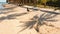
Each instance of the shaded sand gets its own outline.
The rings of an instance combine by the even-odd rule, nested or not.
[[[39,18],[39,16],[45,13],[48,13],[46,12],[38,11],[34,11],[28,12],[27,13],[26,8],[16,7],[15,8],[7,10],[2,10],[4,11],[6,11],[1,14],[0,15],[0,34],[35,34],[39,34],[39,33],[37,33],[35,29],[33,28],[30,29],[28,28],[20,32],[19,31],[25,27],[20,26],[23,25],[25,22],[30,21],[31,21],[31,17],[32,19],[36,14]],[[57,21],[53,22],[55,21],[44,21],[47,23],[45,24],[41,26],[40,26],[39,30],[40,28],[39,32],[40,31],[40,34],[56,34],[60,34],[60,14],[58,14],[53,18],[51,18]],[[50,15],[46,16],[49,17],[49,16]],[[53,14],[55,14],[54,12]],[[51,12],[51,14],[52,14],[52,13]]]

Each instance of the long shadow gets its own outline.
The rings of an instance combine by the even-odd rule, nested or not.
[[[12,7],[10,8],[0,9],[0,14],[4,14],[12,12],[15,12],[11,10],[14,8],[15,8],[17,7]]]
[[[17,6],[16,7],[12,7],[8,8],[0,9],[1,11],[6,10],[8,10],[16,8]]]
[[[41,10],[40,11],[48,13],[56,14],[60,15],[60,12],[53,12],[56,10],[53,11]]]
[[[26,14],[28,13],[18,13],[20,14],[17,13],[15,14],[11,14],[6,16],[0,17],[0,22],[2,22],[2,21],[7,19],[8,20],[12,19],[16,19],[16,17],[21,16]]]
[[[47,23],[44,22],[55,22],[59,20],[54,19],[52,19],[58,15],[58,14],[47,13],[43,13],[42,16],[41,14],[39,18],[36,14],[31,20],[33,21],[29,21],[19,26],[24,27],[23,29],[19,31],[19,32],[23,31],[28,28],[30,29],[33,28],[38,32],[39,32],[39,27],[37,26],[41,26]],[[36,25],[34,28],[35,23]]]
[[[11,11],[1,11],[0,14],[6,14],[14,12],[15,11],[9,10]]]

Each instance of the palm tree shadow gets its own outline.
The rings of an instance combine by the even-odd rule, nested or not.
[[[0,17],[0,22],[1,22],[7,19],[7,20],[16,19],[16,17],[18,17],[26,14],[28,13],[14,13],[16,14],[11,14],[6,16]]]
[[[25,27],[23,29],[19,31],[19,32],[23,31],[28,28],[30,29],[33,28],[38,32],[39,32],[39,27],[37,26],[41,26],[47,23],[44,22],[56,22],[58,20],[54,19],[52,19],[58,15],[56,14],[48,13],[44,13],[38,17],[36,14],[31,20],[33,21],[29,21],[25,23],[22,25],[19,26]],[[36,25],[34,28],[35,23]]]

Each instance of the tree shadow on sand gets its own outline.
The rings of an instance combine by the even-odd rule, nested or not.
[[[47,25],[46,22],[54,22],[59,21],[53,18],[55,17],[59,14],[51,13],[44,13],[38,17],[36,14],[34,17],[30,20],[32,21],[29,21],[19,26],[24,27],[23,29],[19,31],[19,32],[23,31],[28,28],[30,29],[33,28],[38,32],[39,32],[39,26],[41,26],[45,24],[46,25]],[[52,26],[54,25],[50,25],[48,26]],[[35,24],[35,28],[34,26]]]
[[[5,14],[10,13],[15,11],[11,10],[17,7],[18,6],[9,8],[0,9],[0,14]]]
[[[15,11],[9,10],[11,11],[0,11],[0,14],[6,14],[14,12]]]
[[[5,16],[0,17],[0,22],[2,22],[2,21],[7,19],[8,20],[13,19],[17,19],[15,18],[26,14],[28,13],[15,13],[17,14],[12,14]]]
[[[42,10],[40,10],[40,11],[48,13],[56,14],[60,15],[60,12],[53,12],[57,10],[52,11]]]

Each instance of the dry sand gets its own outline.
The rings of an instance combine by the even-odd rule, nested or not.
[[[33,18],[35,15],[40,16],[42,14],[47,12],[42,12],[42,11],[31,11],[31,12],[28,12],[26,11],[26,8],[16,7],[12,9],[9,9],[9,10],[3,10],[3,11],[6,11],[4,13],[0,14],[0,34],[39,34],[39,33],[36,32],[36,30],[33,28],[32,29],[27,28],[27,29],[21,32],[19,32],[23,27],[20,26],[21,25],[23,24],[23,22],[30,21],[31,18]],[[46,21],[46,24],[43,25],[42,26],[40,26],[40,28],[39,28],[40,30],[39,31],[40,31],[40,34],[60,34],[60,15],[58,15],[56,17],[53,18],[57,20],[56,22],[53,22],[53,21],[52,22]],[[49,26],[49,25],[51,25]],[[46,24],[47,24],[47,25]],[[19,27],[18,27],[19,26]]]

